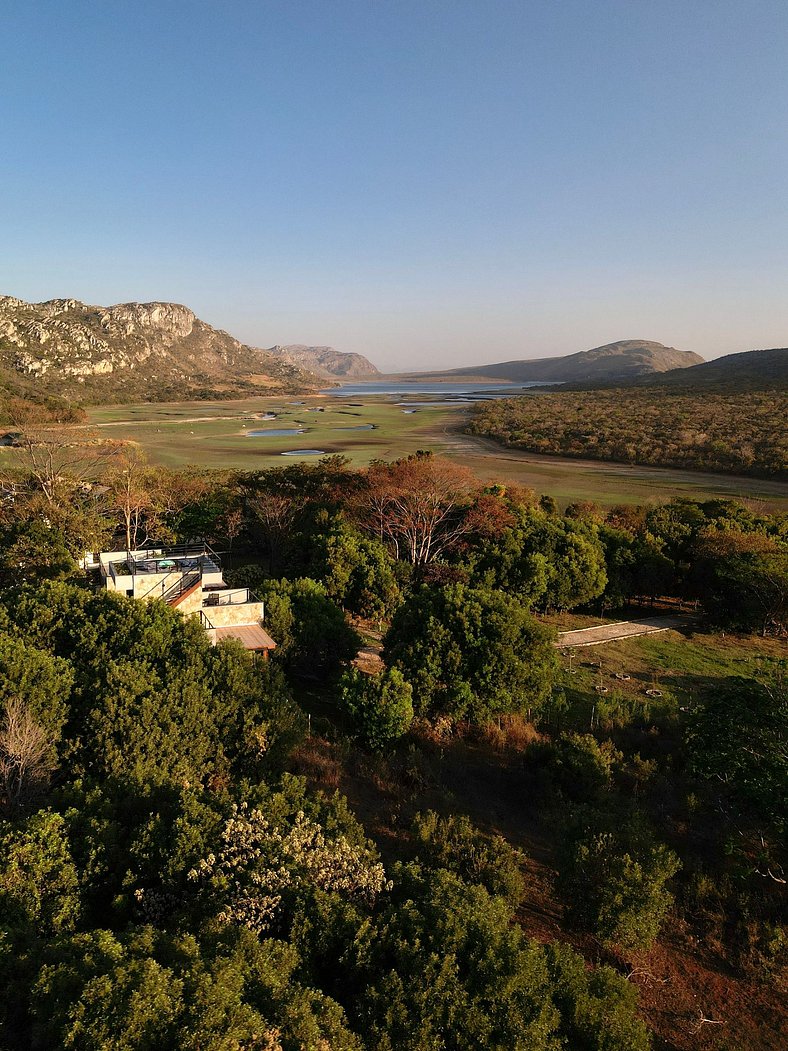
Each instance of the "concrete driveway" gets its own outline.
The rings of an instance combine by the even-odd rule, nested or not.
[[[693,623],[695,618],[685,615],[664,615],[591,627],[562,632],[559,632],[558,639],[555,645],[561,648],[571,648],[592,646],[627,638],[641,636],[671,629],[686,627]]]

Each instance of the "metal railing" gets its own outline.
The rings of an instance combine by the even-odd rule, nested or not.
[[[238,588],[223,588],[215,590],[206,590],[203,599],[203,605],[207,607],[246,604],[257,600],[249,588],[240,587]]]
[[[132,563],[125,561],[109,562],[107,564],[107,570],[115,581],[118,576],[132,576]],[[125,567],[126,573],[122,572],[117,568],[121,566]]]
[[[180,579],[173,583],[167,590],[162,593],[161,598],[170,604],[174,604],[182,595],[199,584],[202,578],[202,574],[201,569],[196,569],[183,574]]]
[[[192,560],[198,562],[203,572],[215,572],[221,574],[222,568],[220,556],[206,543],[200,542],[166,547],[148,547],[125,552],[125,557],[117,557],[116,560],[104,563],[106,573],[116,581],[118,577],[135,577],[155,573],[182,572],[197,567],[177,565],[184,560]],[[121,556],[121,552],[113,553]]]
[[[140,564],[146,562],[175,562],[180,559],[198,559],[212,562],[217,571],[221,572],[221,560],[218,554],[206,543],[196,543],[146,548],[128,552],[125,562],[129,566],[131,574],[152,572],[142,569]]]

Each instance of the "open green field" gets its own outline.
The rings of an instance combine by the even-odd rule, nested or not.
[[[776,674],[786,661],[785,641],[717,632],[669,630],[655,634],[563,651],[564,681],[573,729],[589,729],[591,719],[606,709],[613,715],[653,717],[658,714],[677,716],[707,696],[721,679],[730,676],[750,678]],[[660,696],[648,696],[646,690],[657,691]],[[599,694],[595,687],[603,687],[606,692]],[[616,678],[625,674],[629,679]]]
[[[409,411],[383,395],[372,395],[351,399],[323,395],[292,399],[277,397],[235,401],[163,403],[91,408],[90,422],[108,436],[140,443],[152,462],[175,467],[189,464],[251,470],[283,465],[294,459],[311,459],[316,457],[282,455],[305,449],[346,455],[354,466],[364,466],[374,459],[391,459],[427,448],[465,464],[481,479],[518,483],[555,497],[563,505],[575,500],[594,500],[603,505],[663,501],[678,495],[699,498],[736,498],[756,501],[766,509],[788,508],[788,483],[751,478],[543,456],[500,447],[492,441],[461,433],[468,406],[449,402],[437,404],[427,399]],[[250,430],[297,429],[300,434],[251,437]],[[275,420],[260,419],[264,414],[275,414]]]

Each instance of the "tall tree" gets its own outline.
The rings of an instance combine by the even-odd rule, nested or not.
[[[568,609],[590,602],[602,593],[607,582],[604,553],[596,525],[546,513],[540,510],[521,508],[516,511],[517,523],[497,541],[485,545],[471,556],[474,580],[485,586],[499,588],[516,596],[522,602],[544,610]]]
[[[397,558],[402,558],[416,565],[423,565],[438,559],[450,551],[473,526],[467,513],[477,485],[470,471],[446,459],[435,457],[430,453],[420,452],[389,464],[381,462],[371,464],[366,477],[367,484],[361,499],[365,509],[366,526],[380,539],[391,543]]]
[[[538,709],[548,697],[558,663],[549,631],[540,625],[518,601],[500,592],[454,584],[439,589],[423,586],[398,608],[385,639],[384,661],[400,669],[413,688],[414,708],[418,714],[429,716],[444,715],[483,723],[497,714]]]
[[[74,424],[61,413],[31,404],[17,402],[12,421],[17,433],[15,464],[29,478],[50,507],[64,502],[79,484],[95,479],[119,448],[116,442],[102,440],[95,430]]]
[[[146,454],[137,444],[127,444],[105,474],[103,479],[108,488],[108,502],[111,510],[118,514],[123,528],[126,552],[146,548],[152,539],[160,540],[160,536],[151,536],[159,521],[152,512],[157,508],[152,489],[155,483],[148,470]]]
[[[330,598],[355,615],[366,617],[385,616],[396,604],[399,598],[399,590],[394,573],[392,560],[385,546],[375,538],[364,536],[342,521],[334,520],[328,530],[309,537],[310,562],[309,575],[323,582]]]
[[[788,543],[757,533],[743,533],[736,530],[723,531],[706,531],[699,541],[695,570],[696,583],[709,614],[718,623],[750,631],[758,631],[764,636],[770,633],[783,634],[788,631]]]

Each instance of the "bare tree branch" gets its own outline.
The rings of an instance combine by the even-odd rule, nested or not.
[[[55,767],[54,751],[52,743],[43,727],[35,719],[23,701],[12,697],[6,705],[3,721],[0,727],[0,802],[5,810],[12,810],[28,806],[46,790]]]

